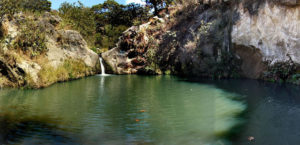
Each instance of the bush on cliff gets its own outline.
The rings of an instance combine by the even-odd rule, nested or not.
[[[146,0],[146,2],[149,6],[150,4],[150,7],[154,9],[154,15],[158,15],[160,10],[164,8],[167,8],[170,4],[174,2],[176,0]]]
[[[20,24],[20,28],[19,32],[20,32],[16,40],[13,44],[13,48],[17,50],[21,50],[25,53],[30,55],[30,57],[34,57],[39,55],[43,53],[48,51],[46,44],[46,39],[45,28],[39,26],[39,23],[34,21],[33,19],[25,18]]]
[[[96,46],[108,49],[110,49],[115,46],[115,43],[117,43],[118,39],[126,29],[135,24],[138,25],[148,20],[149,16],[149,9],[138,4],[134,4],[122,5],[113,0],[108,0],[103,3],[104,4],[99,4],[94,6],[91,8],[95,15],[96,30],[98,35],[98,36],[103,39],[98,39],[96,42]]]
[[[51,9],[51,2],[47,0],[0,0],[0,15],[1,17],[6,14],[9,16],[11,16],[16,13],[20,11],[40,12],[46,11],[50,11]]]
[[[88,43],[89,46],[92,47],[94,45],[95,41],[96,23],[95,25],[94,19],[94,15],[93,10],[92,12],[90,8],[84,6],[81,2],[78,2],[78,4],[74,3],[68,3],[66,2],[62,4],[59,9],[59,15],[63,18],[63,22],[61,23],[61,27],[65,29],[74,29],[80,32],[80,33]]]
[[[268,66],[266,73],[265,71],[262,77],[263,77],[263,79],[275,82],[289,82],[299,84],[300,78],[300,73],[298,70],[299,66],[297,66],[291,59],[290,61],[284,62],[278,62],[272,65],[271,64],[270,62],[266,62],[266,63],[269,67]]]
[[[106,0],[103,4],[99,4],[92,7],[91,8],[83,6],[82,2],[74,3],[68,3],[66,2],[61,5],[59,9],[59,15],[63,18],[63,22],[61,23],[61,27],[65,29],[74,29],[80,32],[88,43],[91,48],[95,48],[98,47],[108,49],[113,48],[118,39],[121,35],[126,29],[134,24],[140,24],[144,21],[148,20],[148,9],[138,4],[134,4],[122,5],[113,0]]]
[[[27,87],[32,88],[36,88],[48,86],[58,81],[66,81],[71,79],[77,79],[81,77],[85,76],[90,72],[92,71],[92,68],[88,67],[84,62],[83,60],[66,59],[63,64],[60,65],[56,68],[48,64],[47,64],[43,66],[41,71],[39,71],[38,76],[40,81],[36,84],[32,81],[30,77],[29,76],[26,80],[27,84]]]

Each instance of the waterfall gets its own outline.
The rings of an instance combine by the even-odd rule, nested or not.
[[[99,57],[101,68],[101,75],[106,75],[105,72],[105,68],[103,64],[103,60],[102,57]]]

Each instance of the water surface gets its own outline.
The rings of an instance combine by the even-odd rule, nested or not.
[[[298,87],[292,86],[285,86],[246,80],[214,81],[205,80],[199,81],[189,81],[169,76],[96,76],[70,82],[57,84],[41,90],[20,90],[6,89],[0,91],[0,144],[75,144],[126,145],[220,145],[235,144],[239,145],[254,144],[269,145],[296,144],[300,141],[298,132],[300,125],[297,125],[300,120],[300,100],[296,97],[299,93]],[[247,141],[249,136],[255,137],[254,142]]]

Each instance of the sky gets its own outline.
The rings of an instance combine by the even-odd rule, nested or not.
[[[79,1],[77,0],[48,0],[52,2],[52,9],[58,9],[61,3],[66,2],[73,3]],[[102,3],[106,0],[79,0],[86,6],[90,6],[88,7],[98,4]],[[144,4],[144,0],[114,0],[121,4],[126,4],[134,2],[135,3]]]

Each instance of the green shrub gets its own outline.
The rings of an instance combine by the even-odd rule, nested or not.
[[[270,65],[270,62],[266,62],[268,66],[269,66],[267,71],[265,72],[264,73],[263,78],[267,80],[281,81],[285,81],[293,79],[296,79],[298,76],[296,70],[297,72],[297,66],[290,60],[286,62],[278,62],[272,65]]]
[[[21,9],[21,0],[1,0],[0,3],[0,15],[1,17],[6,14],[10,17],[14,14],[20,11]]]
[[[107,25],[105,25],[104,28],[103,35],[101,35],[102,37],[102,39],[97,42],[101,45],[98,47],[101,47],[105,49],[110,49],[114,47],[117,42],[119,38],[122,34],[128,27],[123,25],[115,26],[115,27],[109,24]]]
[[[66,81],[72,79],[76,79],[90,74],[92,70],[92,69],[85,64],[82,60],[66,59],[63,64],[62,64],[55,68],[52,66],[48,64],[44,65],[38,74],[39,80],[39,86],[47,86],[52,84],[56,82]],[[36,87],[34,86],[30,86],[34,88]]]
[[[81,60],[74,60],[68,59],[67,61],[66,59],[63,65],[63,69],[64,68],[68,71],[68,75],[70,79],[75,79],[89,73],[92,70]]]
[[[46,44],[46,39],[45,28],[39,26],[38,22],[35,21],[27,18],[22,21],[20,25],[19,35],[18,35],[16,40],[13,45],[14,47],[14,49],[21,49],[23,52],[30,53],[31,58],[32,57],[37,56],[43,53],[48,51]]]
[[[2,88],[3,87],[5,82],[6,82],[6,79],[5,78],[0,76],[0,88]]]
[[[62,18],[63,18],[62,27],[66,27],[68,26],[72,29],[74,29],[80,32],[80,33],[88,43],[88,44],[90,47],[94,46],[95,40],[96,25],[94,21],[94,15],[93,10],[92,12],[90,8],[84,6],[81,2],[78,2],[78,4],[74,3],[72,4],[66,2],[64,3],[63,3],[59,9],[59,13]]]
[[[51,2],[50,2],[47,0],[0,0],[0,15],[1,17],[6,14],[10,17],[14,16],[12,15],[20,11],[26,11],[37,12],[50,11],[51,9]]]

